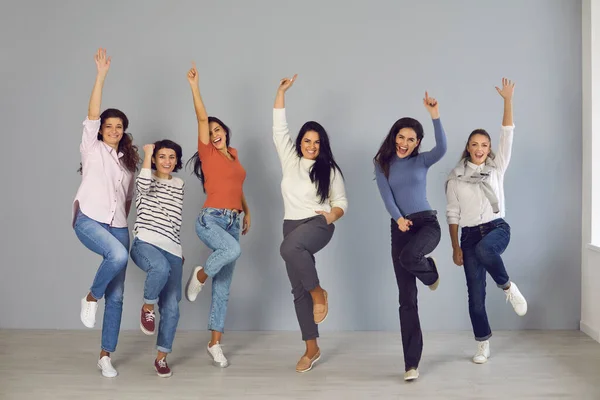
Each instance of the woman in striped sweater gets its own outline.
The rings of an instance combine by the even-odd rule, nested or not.
[[[147,275],[144,287],[144,303],[141,310],[140,329],[147,335],[153,335],[155,331],[155,305],[158,305],[161,318],[158,329],[157,346],[158,353],[154,363],[157,374],[161,377],[169,377],[172,373],[166,362],[166,357],[171,350],[179,318],[179,303],[181,299],[183,258],[180,237],[184,189],[184,180],[170,175],[182,167],[182,149],[178,144],[168,140],[163,140],[144,146],[145,155],[141,171],[136,180],[136,201],[137,217],[134,229],[135,236],[131,250],[131,258]]]

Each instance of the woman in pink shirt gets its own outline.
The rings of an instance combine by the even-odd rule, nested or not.
[[[133,175],[137,168],[139,156],[130,136],[125,132],[128,126],[128,119],[124,113],[116,109],[107,109],[100,115],[102,88],[110,66],[110,57],[106,58],[106,50],[100,48],[95,57],[97,68],[97,74],[89,104],[88,115],[83,124],[83,134],[80,146],[82,180],[73,205],[73,227],[78,238],[87,248],[103,257],[89,292],[81,301],[81,320],[87,328],[94,328],[98,300],[105,298],[105,304],[100,357],[97,364],[105,377],[114,377],[118,374],[111,364],[110,353],[115,352],[120,327],[126,267],[128,262],[129,236],[127,221],[133,195]]]

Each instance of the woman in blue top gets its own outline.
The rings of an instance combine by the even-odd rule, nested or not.
[[[428,169],[443,157],[447,148],[445,135],[439,116],[438,102],[426,92],[423,102],[433,121],[436,145],[431,151],[420,153],[419,149],[423,135],[423,127],[417,120],[407,117],[399,119],[392,127],[374,159],[377,184],[387,210],[391,216],[392,257],[399,293],[399,312],[405,364],[404,380],[413,380],[419,377],[418,367],[422,352],[423,342],[418,313],[416,277],[433,291],[439,285],[439,276],[434,258],[424,256],[436,249],[440,240],[441,230],[436,216],[437,212],[431,209],[426,197],[426,177]]]

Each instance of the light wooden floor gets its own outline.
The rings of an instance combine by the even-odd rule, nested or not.
[[[469,332],[426,334],[420,380],[406,384],[402,379],[403,366],[401,341],[398,334],[371,332],[325,332],[320,342],[323,357],[311,372],[300,375],[293,370],[303,348],[297,332],[230,332],[225,335],[224,350],[232,365],[224,370],[213,367],[205,351],[208,336],[207,332],[178,332],[173,354],[168,359],[174,375],[167,379],[157,377],[153,369],[154,343],[155,338],[131,331],[121,333],[118,350],[113,356],[113,362],[120,375],[112,379],[103,378],[95,366],[100,331],[16,331],[2,330],[0,334],[0,399],[144,399],[364,399],[511,399],[600,399],[600,345],[578,331],[554,331],[496,332],[491,342],[492,357],[486,365],[475,365],[469,361],[476,347]]]

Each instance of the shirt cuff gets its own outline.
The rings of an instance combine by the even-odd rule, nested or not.
[[[448,225],[458,225],[459,223],[459,218],[455,217],[453,217],[447,216],[447,221]]]

